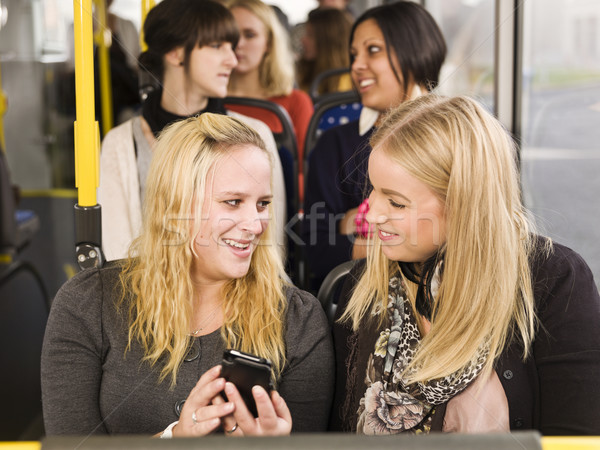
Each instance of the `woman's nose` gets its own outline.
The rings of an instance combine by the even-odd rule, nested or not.
[[[368,211],[366,215],[366,220],[371,224],[376,224],[383,223],[388,220],[379,207],[379,201],[378,203],[372,193],[369,197],[369,207]]]
[[[362,56],[361,54],[357,54],[353,56],[351,67],[351,71],[353,72],[357,72],[361,70],[365,69],[366,65],[365,60]]]
[[[264,221],[268,220],[268,216],[262,216],[259,212],[255,210],[254,212],[250,211],[244,218],[239,227],[245,232],[252,234],[256,236],[260,235],[263,231],[264,227]]]
[[[228,52],[229,53],[227,57],[226,62],[227,66],[233,68],[238,65],[238,61],[234,51],[233,48],[229,47]]]

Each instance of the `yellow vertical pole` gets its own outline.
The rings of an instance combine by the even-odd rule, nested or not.
[[[78,204],[83,207],[96,205],[96,189],[99,184],[99,133],[98,124],[95,120],[94,105],[93,39],[92,14],[92,0],[74,0],[74,34],[76,99],[75,144],[76,186],[78,190]]]
[[[3,117],[7,109],[7,99],[4,92],[2,86],[1,67],[0,70],[0,147],[2,151],[6,151],[4,128]]]
[[[76,257],[81,268],[102,267],[104,260],[101,248],[101,206],[97,204],[96,191],[99,184],[99,155],[100,137],[98,124],[95,120],[94,86],[93,35],[92,0],[73,0],[74,10],[75,83],[76,93],[75,150],[76,187],[78,188],[78,202],[75,206],[75,233]]]
[[[147,15],[151,8],[155,6],[155,0],[142,0],[142,11],[141,22],[142,26],[140,32],[140,44],[142,52],[147,50],[147,44],[146,46],[143,30],[143,25]]]
[[[113,114],[112,94],[111,71],[109,50],[112,43],[111,29],[107,25],[107,17],[106,4],[105,0],[93,0],[96,8],[98,22],[97,31],[95,35],[95,40],[99,57],[99,68],[101,107],[103,135],[112,129],[114,121]]]

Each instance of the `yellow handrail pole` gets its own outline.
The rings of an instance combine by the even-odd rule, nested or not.
[[[4,128],[3,117],[7,109],[7,99],[4,92],[2,86],[1,67],[0,69],[0,147],[2,151],[6,151],[5,139]]]
[[[155,0],[141,0],[141,6],[142,10],[141,15],[141,24],[142,24],[140,32],[140,44],[142,52],[147,50],[147,45],[145,41],[143,30],[143,25],[145,21],[146,17],[148,13],[155,5]]]
[[[97,31],[94,37],[97,45],[97,49],[99,56],[99,69],[100,87],[101,107],[103,136],[111,130],[114,122],[113,113],[112,94],[111,71],[109,49],[112,43],[112,36],[110,28],[107,25],[107,21],[106,0],[93,0],[96,7],[98,23]]]
[[[99,148],[100,144],[98,124],[95,120],[93,50],[92,0],[73,0],[74,12],[75,83],[76,91],[75,153],[76,186],[78,190],[78,202],[75,206],[75,233],[76,257],[81,268],[102,267],[104,260],[101,248],[101,207],[97,204],[96,191],[99,184]]]
[[[99,134],[98,125],[95,120],[94,105],[93,38],[92,15],[92,0],[74,0],[74,27],[75,71],[76,101],[75,142],[76,187],[78,188],[78,204],[83,207],[96,205],[96,189],[99,184]]]

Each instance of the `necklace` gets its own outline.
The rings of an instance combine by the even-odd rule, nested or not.
[[[191,336],[197,336],[214,318],[222,304],[222,302],[218,302],[220,303],[211,311],[206,319],[201,323],[200,327],[190,333]]]

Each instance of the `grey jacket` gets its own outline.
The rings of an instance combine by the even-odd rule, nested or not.
[[[156,434],[176,420],[182,404],[201,375],[208,369],[220,363],[224,348],[219,330],[205,336],[197,337],[178,373],[176,386],[170,389],[170,377],[159,384],[160,363],[153,367],[142,360],[143,350],[136,344],[126,353],[127,335],[126,312],[119,312],[114,303],[120,298],[119,265],[111,264],[107,268],[87,270],[78,274],[61,288],[52,305],[44,342],[42,358],[42,396],[45,428],[48,435],[69,434]],[[286,401],[293,417],[293,431],[322,431],[326,429],[333,389],[333,357],[330,331],[321,306],[312,295],[294,288],[287,288],[286,363],[278,384],[278,391]]]

